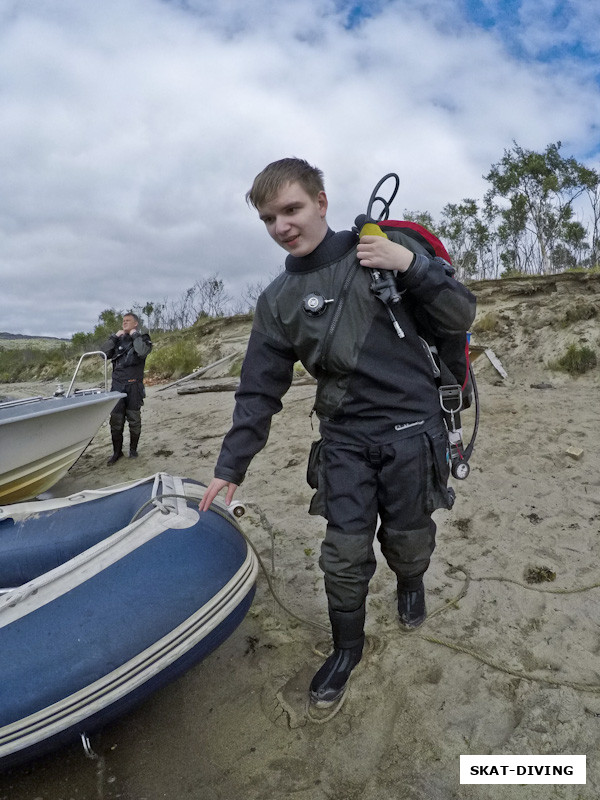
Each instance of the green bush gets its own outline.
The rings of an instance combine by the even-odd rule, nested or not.
[[[22,349],[0,349],[0,373],[2,374],[4,382],[16,382],[30,380],[34,379],[41,367],[46,364],[48,355],[45,351],[27,347]]]
[[[575,344],[570,344],[563,356],[555,361],[549,363],[549,368],[567,372],[572,375],[577,375],[582,374],[597,366],[597,357],[595,351],[589,347]]]
[[[500,318],[496,312],[490,312],[476,320],[472,327],[473,332],[491,332],[497,330],[500,323]]]
[[[154,348],[146,360],[146,371],[148,375],[158,378],[176,378],[187,376],[199,368],[200,357],[195,343],[189,340],[181,339],[172,344]]]

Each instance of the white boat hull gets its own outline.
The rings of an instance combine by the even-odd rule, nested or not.
[[[62,478],[83,452],[122,395],[116,392],[93,391],[78,393],[69,397],[36,398],[27,402],[12,404],[0,404],[0,503],[12,503],[30,499],[47,490]]]

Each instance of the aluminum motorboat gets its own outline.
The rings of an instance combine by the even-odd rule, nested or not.
[[[81,356],[69,387],[65,392],[60,385],[55,394],[49,397],[39,396],[0,403],[0,503],[12,503],[31,499],[49,489],[63,477],[84,451],[123,394],[108,390],[107,363],[105,353],[94,351]],[[104,388],[74,390],[74,383],[83,358],[100,354],[104,359]]]

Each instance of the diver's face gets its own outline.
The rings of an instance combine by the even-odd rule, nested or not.
[[[125,333],[129,333],[136,328],[138,324],[134,317],[130,315],[124,315],[122,321],[122,328]]]
[[[267,231],[273,240],[289,253],[298,257],[306,256],[313,252],[322,241],[327,231],[326,213],[328,204],[326,194],[322,191],[315,197],[311,197],[297,181],[284,185],[272,199],[266,202],[258,208],[260,218],[265,224]]]

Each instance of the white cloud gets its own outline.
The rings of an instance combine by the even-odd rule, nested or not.
[[[197,280],[218,272],[234,295],[246,284],[269,279],[285,255],[270,242],[243,198],[255,174],[269,161],[292,154],[305,157],[325,170],[333,227],[347,227],[364,208],[374,183],[387,171],[399,171],[403,183],[393,210],[428,210],[436,216],[447,202],[484,195],[483,176],[515,139],[526,148],[539,149],[560,138],[574,154],[591,152],[598,145],[595,124],[600,112],[597,87],[586,65],[523,62],[510,55],[495,31],[484,32],[460,17],[454,1],[406,4],[390,0],[352,29],[344,28],[348,7],[320,0],[215,2],[142,0],[105,0],[100,5],[69,0],[20,4],[6,2],[0,4],[0,175],[0,279],[3,297],[0,330],[68,336],[78,330],[91,330],[102,309],[177,298]],[[572,28],[591,11],[582,6]]]

